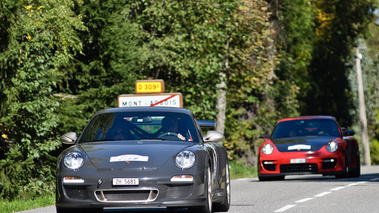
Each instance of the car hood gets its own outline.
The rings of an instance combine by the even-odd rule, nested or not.
[[[285,152],[304,151],[316,151],[320,149],[329,142],[336,138],[335,137],[323,136],[308,136],[306,137],[293,137],[281,138],[271,139],[271,140],[275,145],[280,152]]]
[[[124,168],[127,163],[129,168],[139,168],[143,167],[148,168],[156,168],[162,166],[166,161],[171,160],[182,150],[192,146],[195,146],[199,144],[189,142],[145,141],[117,141],[111,142],[96,142],[79,144],[80,147],[86,154],[94,166],[98,168]]]

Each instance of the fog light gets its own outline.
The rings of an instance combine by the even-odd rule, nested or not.
[[[63,178],[63,183],[67,184],[71,184],[84,183],[84,180],[82,178],[73,176],[67,176]]]
[[[193,182],[193,176],[191,175],[176,175],[178,176],[174,176],[169,180],[172,182]]]
[[[265,165],[270,164],[274,164],[274,162],[272,161],[263,161],[263,164],[267,164]]]

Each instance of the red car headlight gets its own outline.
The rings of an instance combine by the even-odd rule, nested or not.
[[[270,144],[265,144],[264,146],[263,144],[262,151],[263,153],[267,155],[270,155],[273,151],[273,146]]]
[[[334,141],[330,141],[332,142],[328,142],[328,144],[326,146],[327,151],[332,153],[336,151],[337,151],[338,147],[338,143]]]

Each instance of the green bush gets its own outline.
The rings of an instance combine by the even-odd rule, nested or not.
[[[370,150],[371,162],[372,165],[379,165],[379,141],[377,139],[373,139],[373,141],[370,146]]]

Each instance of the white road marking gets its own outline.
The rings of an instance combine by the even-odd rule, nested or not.
[[[275,211],[276,212],[283,212],[297,205],[288,205],[286,206],[285,206]]]
[[[330,190],[335,191],[336,191],[346,188],[346,186],[340,186],[342,187],[337,187]]]
[[[298,203],[301,203],[306,202],[315,198],[307,198],[300,200],[294,202]]]
[[[366,181],[361,181],[363,182],[350,183],[352,184],[346,185],[350,187],[351,186],[355,186],[360,184],[367,183]]]
[[[294,202],[298,203],[301,203],[306,202],[315,198],[317,198],[322,197],[331,193],[333,192],[331,191],[337,191],[348,187],[355,186],[361,184],[367,183],[367,181],[359,181],[361,182],[352,183],[345,186],[342,186],[334,188],[329,191],[325,192],[323,192],[314,196],[314,198],[307,198],[296,201]],[[284,212],[289,209],[294,207],[297,205],[287,205],[273,212]],[[379,178],[373,178],[368,181],[378,181],[379,179]]]
[[[315,195],[315,197],[322,197],[326,195],[332,193],[329,191],[327,192],[323,192],[319,194]]]

